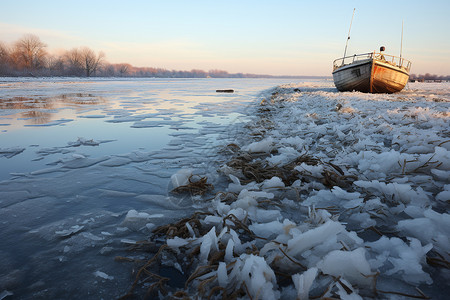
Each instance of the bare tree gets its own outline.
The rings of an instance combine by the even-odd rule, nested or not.
[[[64,56],[64,59],[67,65],[68,71],[69,69],[70,74],[75,75],[82,75],[83,71],[83,65],[81,53],[77,48],[73,48],[73,49],[67,51]]]
[[[215,70],[211,70],[208,72],[210,77],[217,78],[224,78],[229,77],[229,73],[226,71],[214,69]]]
[[[16,42],[12,55],[14,61],[17,66],[15,67],[23,68],[27,69],[31,71],[36,70],[42,67],[44,63],[45,57],[47,53],[45,49],[47,46],[45,43],[41,42],[40,38],[31,34],[27,34],[23,38]]]
[[[4,44],[0,42],[0,74],[7,74],[9,70],[9,58],[10,54],[8,49]]]
[[[115,68],[115,66],[111,64],[105,63],[107,64],[104,64],[102,69],[101,76],[110,77],[114,77],[116,73]]]
[[[189,72],[191,73],[190,76],[196,78],[205,78],[207,77],[207,73],[205,71],[197,69],[193,69]]]
[[[122,77],[128,74],[129,70],[133,67],[129,64],[123,63],[122,64],[118,64],[117,66],[118,68],[118,72],[121,77]]]
[[[104,53],[100,51],[98,55],[96,55],[94,51],[87,47],[83,47],[80,51],[82,66],[85,72],[86,77],[90,77],[91,75],[95,74],[96,71],[104,57]]]
[[[64,61],[62,57],[60,56],[52,55],[48,55],[46,61],[46,67],[49,71],[49,75],[54,76],[60,76],[64,74]]]

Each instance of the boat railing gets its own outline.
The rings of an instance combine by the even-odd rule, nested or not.
[[[351,64],[358,61],[361,61],[373,58],[387,63],[400,68],[408,72],[410,71],[411,63],[410,61],[400,57],[377,52],[372,52],[344,57],[334,60],[333,65],[333,71],[343,66]]]

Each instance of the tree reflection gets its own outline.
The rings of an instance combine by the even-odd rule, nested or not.
[[[20,114],[19,120],[20,119],[24,120],[27,125],[36,125],[45,124],[57,119],[60,118],[60,109],[69,108],[84,110],[88,106],[100,105],[106,102],[104,98],[90,93],[70,93],[50,97],[40,96],[39,95],[27,97],[15,97],[3,99],[0,98],[0,110],[11,110],[10,115],[16,114]]]

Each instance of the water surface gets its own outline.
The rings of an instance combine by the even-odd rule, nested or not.
[[[90,79],[18,79],[2,78],[0,82],[0,237],[0,291],[7,290],[22,298],[113,298],[125,294],[131,283],[131,265],[113,261],[115,256],[124,254],[129,243],[143,238],[154,226],[188,215],[195,205],[190,197],[178,198],[170,194],[170,176],[182,168],[190,168],[199,172],[213,174],[221,159],[217,149],[233,140],[232,128],[248,120],[247,107],[255,103],[261,91],[293,80],[243,79]],[[124,218],[131,209],[150,215],[143,221],[129,222]],[[233,94],[216,93],[216,89],[235,89]]]

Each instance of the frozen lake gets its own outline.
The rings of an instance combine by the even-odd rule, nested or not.
[[[331,80],[208,79],[91,79],[7,79],[0,80],[0,300],[11,295],[20,299],[108,299],[123,296],[128,292],[142,264],[159,252],[159,256],[146,270],[167,278],[170,291],[185,290],[189,296],[216,299],[233,294],[254,299],[336,298],[347,299],[402,299],[406,297],[440,299],[449,293],[450,203],[450,83],[410,83],[404,91],[394,94],[338,93]],[[189,174],[205,175],[216,189],[205,197],[176,195],[170,192],[177,183],[185,181]],[[158,280],[142,277],[134,292],[144,293]],[[153,229],[162,224],[171,224],[167,230],[152,234]],[[216,93],[216,89],[235,89],[235,93]],[[199,275],[197,267],[205,271]]]
[[[1,78],[0,83],[0,291],[9,291],[22,298],[89,298],[96,299],[117,297],[124,294],[132,281],[130,265],[113,261],[129,244],[140,239],[155,226],[190,214],[194,206],[190,198],[173,198],[169,193],[171,175],[183,168],[191,168],[203,175],[220,165],[219,147],[233,139],[232,127],[248,121],[247,106],[253,105],[261,91],[293,80],[245,79],[130,79],[116,80],[88,79],[41,79]],[[145,223],[124,218],[130,210],[148,213]],[[216,93],[216,89],[235,89],[235,94]]]

